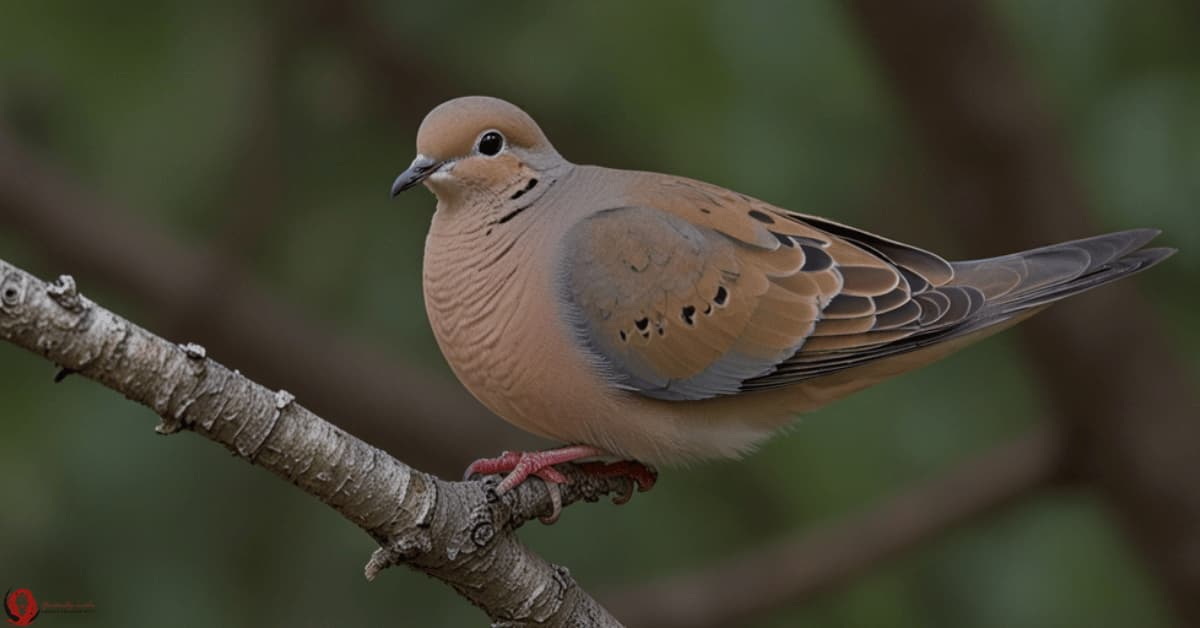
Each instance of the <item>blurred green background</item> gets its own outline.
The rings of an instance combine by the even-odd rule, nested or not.
[[[750,3],[384,3],[146,2],[9,1],[0,5],[0,121],[20,146],[69,173],[88,194],[190,247],[221,247],[271,294],[329,330],[450,378],[426,325],[420,294],[420,251],[434,202],[423,190],[389,200],[390,181],[412,159],[415,132],[424,112],[448,96],[482,93],[508,98],[533,114],[563,154],[576,162],[677,173],[718,183],[795,210],[825,215],[961,258],[1005,252],[966,250],[922,199],[922,148],[838,2]],[[361,575],[372,541],[317,501],[194,436],[158,437],[152,412],[80,378],[53,385],[54,366],[13,347],[0,344],[0,587],[28,586],[42,599],[96,602],[95,615],[42,617],[45,626],[486,625],[483,615],[436,580],[399,568],[368,584]],[[553,527],[527,525],[520,536],[596,594],[697,567],[850,512],[1021,433],[1049,412],[1011,333],[817,413],[746,461],[666,471],[658,489],[619,509],[603,504],[574,507]],[[1195,382],[1199,380],[1200,218],[1200,11],[1179,0],[1002,1],[993,8],[1063,135],[1104,230],[1157,226],[1182,253],[1137,280]],[[1083,489],[1047,491],[982,522],[953,532],[807,604],[780,608],[753,626],[997,627],[1165,626],[1169,616],[1155,584],[1094,495]],[[0,257],[45,277],[72,272],[87,295],[135,321],[157,320],[142,302],[46,255],[46,246],[0,220]],[[495,451],[462,450],[461,464]],[[345,24],[374,27],[375,41]],[[221,307],[219,291],[197,307]]]

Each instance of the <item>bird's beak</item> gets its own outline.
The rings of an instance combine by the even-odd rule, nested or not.
[[[441,166],[444,163],[422,155],[418,155],[407,169],[396,178],[391,188],[391,196],[395,197],[400,193],[420,183]]]

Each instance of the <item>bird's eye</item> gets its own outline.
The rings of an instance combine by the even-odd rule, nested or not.
[[[499,132],[493,131],[488,131],[481,136],[478,145],[478,152],[486,156],[493,156],[499,153],[502,149],[504,145],[504,138]]]

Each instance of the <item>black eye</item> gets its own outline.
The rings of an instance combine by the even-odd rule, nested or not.
[[[502,135],[495,131],[488,131],[480,138],[478,146],[478,152],[487,156],[493,156],[499,153],[504,145],[504,139]]]

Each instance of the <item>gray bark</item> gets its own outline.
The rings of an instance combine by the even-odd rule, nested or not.
[[[154,410],[162,419],[157,431],[166,434],[188,430],[223,445],[237,457],[275,473],[331,507],[368,534],[380,545],[366,566],[368,579],[390,565],[404,564],[442,580],[487,613],[496,626],[620,626],[614,618],[574,582],[565,568],[550,564],[524,546],[513,532],[526,521],[550,514],[553,505],[545,484],[533,480],[500,497],[491,490],[496,481],[448,482],[408,466],[310,412],[285,391],[272,391],[207,357],[203,346],[173,344],[82,297],[68,275],[50,285],[0,260],[0,338],[35,352],[70,371],[94,380]],[[586,478],[573,467],[563,467],[573,482],[562,490],[563,505],[630,490],[627,478]]]

